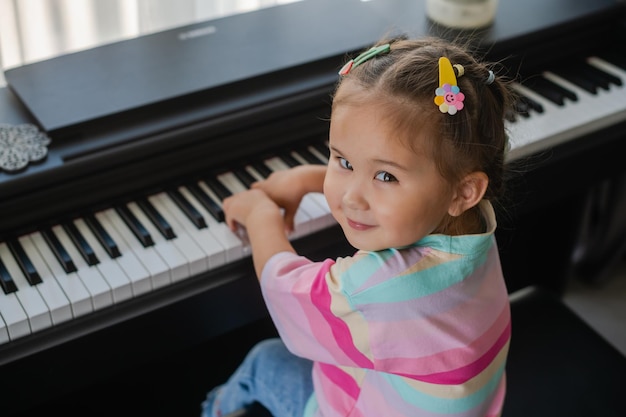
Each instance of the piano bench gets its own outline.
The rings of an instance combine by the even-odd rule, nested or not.
[[[559,295],[535,285],[511,293],[512,327],[512,339],[507,365],[507,394],[502,417],[552,417],[556,416],[579,417],[599,416],[606,417],[626,417],[626,391],[624,383],[626,376],[626,358],[564,303]],[[240,417],[272,417],[267,410],[258,404],[255,404]]]
[[[626,374],[626,357],[584,321],[564,303],[559,295],[532,285],[511,294],[512,326],[512,337],[507,366],[507,394],[502,417],[551,416],[586,417],[590,416],[619,417],[626,416],[625,388],[624,381]]]

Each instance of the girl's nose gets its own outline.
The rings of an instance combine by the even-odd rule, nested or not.
[[[365,210],[368,206],[367,199],[366,199],[363,186],[357,183],[351,183],[346,189],[343,195],[343,202],[346,207],[355,210]]]

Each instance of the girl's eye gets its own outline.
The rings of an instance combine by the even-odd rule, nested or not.
[[[385,171],[380,171],[382,172],[377,173],[375,177],[375,179],[385,182],[393,182],[397,181],[396,177],[389,173]]]
[[[352,170],[352,166],[349,161],[348,162],[345,158],[339,157],[339,163],[342,168]]]

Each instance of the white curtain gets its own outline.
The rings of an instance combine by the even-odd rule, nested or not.
[[[6,85],[2,69],[6,69],[120,40],[214,18],[292,2],[299,0],[0,0],[0,86]]]

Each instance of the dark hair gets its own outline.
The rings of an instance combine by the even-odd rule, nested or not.
[[[504,120],[513,100],[508,81],[497,75],[495,65],[481,62],[470,53],[466,47],[436,37],[425,37],[417,39],[398,38],[380,41],[377,45],[391,44],[389,52],[379,54],[352,69],[339,80],[337,88],[344,82],[357,82],[368,97],[380,103],[382,114],[398,127],[403,139],[411,143],[411,138],[425,128],[432,138],[432,155],[442,176],[451,181],[457,181],[470,172],[483,171],[490,181],[484,198],[492,201],[498,199],[504,191],[504,166],[508,135],[505,131]],[[453,65],[460,64],[464,70],[463,75],[457,77],[457,83],[464,96],[464,108],[453,115],[442,113],[434,102],[435,91],[439,86],[439,69],[438,62],[440,57],[447,57]],[[354,98],[342,97],[340,102],[333,101],[333,107]],[[495,78],[489,83],[490,70],[494,72]]]

